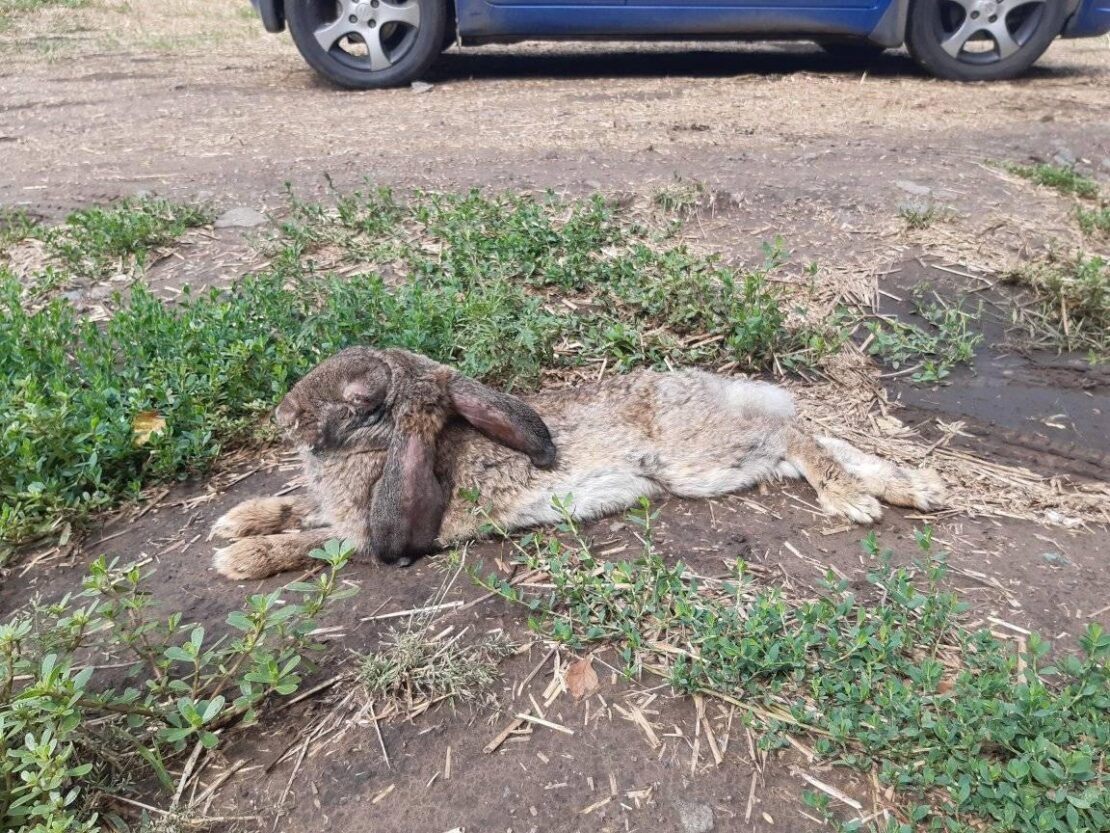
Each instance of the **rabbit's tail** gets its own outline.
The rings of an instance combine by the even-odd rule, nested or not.
[[[778,473],[786,476],[803,476],[816,490],[821,505],[827,512],[846,517],[858,523],[872,523],[881,517],[880,500],[893,505],[912,507],[925,511],[933,510],[943,505],[945,490],[939,475],[931,469],[909,469],[860,450],[840,439],[829,437],[816,437],[793,429],[788,436],[787,453]]]

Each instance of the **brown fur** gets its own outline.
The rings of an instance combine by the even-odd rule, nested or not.
[[[358,353],[384,362],[390,382],[381,404],[386,413],[376,425],[344,433],[333,399],[355,371],[343,353],[323,363],[294,387],[278,409],[278,419],[301,449],[311,500],[288,510],[285,527],[319,525],[309,532],[260,535],[258,517],[281,519],[284,513],[265,500],[242,503],[218,521],[215,532],[238,540],[216,553],[216,567],[231,578],[258,577],[305,565],[307,551],[329,537],[350,538],[365,555],[375,535],[368,513],[385,466],[386,450],[395,431],[436,434],[434,470],[448,501],[438,528],[438,542],[443,545],[475,537],[485,521],[460,494],[460,489],[478,490],[484,512],[508,530],[554,521],[551,498],[573,494],[572,512],[582,520],[629,509],[640,496],[673,495],[703,497],[739,490],[779,476],[805,476],[825,510],[867,524],[882,516],[877,498],[926,510],[940,504],[944,489],[934,472],[905,470],[832,438],[815,438],[796,429],[792,400],[782,388],[694,371],[667,373],[639,371],[565,391],[544,391],[525,400],[546,426],[557,450],[556,465],[542,469],[524,454],[493,441],[451,410],[449,393],[454,371],[413,354],[389,350]],[[319,447],[321,435],[339,439],[335,447]]]

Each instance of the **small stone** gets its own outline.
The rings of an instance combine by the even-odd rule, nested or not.
[[[714,828],[714,816],[712,808],[707,804],[675,800],[674,806],[679,815],[679,820],[683,833],[710,833]]]
[[[218,229],[229,228],[253,228],[264,224],[268,222],[267,218],[260,212],[250,207],[238,207],[227,210],[214,221],[214,227]]]
[[[1051,159],[1054,163],[1062,167],[1073,167],[1076,163],[1077,159],[1074,153],[1067,147],[1062,145],[1058,145],[1055,153]]]
[[[895,185],[902,190],[917,196],[926,196],[932,193],[932,188],[907,180],[896,180]]]
[[[413,81],[410,86],[413,93],[420,94],[429,92],[434,88],[434,84],[421,81]]]
[[[1110,171],[1110,157],[1106,157],[1101,160],[1100,165],[1104,170]]]

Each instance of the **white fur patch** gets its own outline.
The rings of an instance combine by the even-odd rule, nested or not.
[[[677,467],[669,467],[665,473],[667,485],[671,492],[678,496],[690,498],[707,498],[745,490],[766,479],[773,472],[767,460],[758,458],[743,467],[716,467],[709,465],[702,467],[681,469]]]
[[[803,475],[796,465],[784,459],[778,463],[775,474],[781,478],[794,479],[801,478]]]
[[[819,444],[831,453],[842,466],[852,474],[866,480],[878,480],[892,477],[897,475],[899,467],[888,461],[858,449],[845,441],[832,437],[820,436],[815,438]]]
[[[720,379],[723,399],[727,406],[738,411],[743,418],[759,415],[782,419],[792,418],[796,413],[793,398],[789,392],[779,386],[764,382],[746,380]]]
[[[555,522],[561,519],[561,514],[551,505],[554,499],[561,501],[570,496],[568,508],[574,518],[588,520],[630,508],[642,497],[657,497],[664,491],[659,484],[634,472],[618,469],[594,469],[568,478],[556,484],[513,513],[511,520],[512,525],[528,526]]]

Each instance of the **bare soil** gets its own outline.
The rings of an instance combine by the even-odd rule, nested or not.
[[[55,219],[72,208],[145,191],[281,213],[286,181],[310,198],[367,181],[401,187],[644,192],[685,179],[703,182],[716,199],[688,224],[688,242],[742,263],[760,260],[760,242],[782,234],[799,261],[819,261],[818,281],[865,293],[945,280],[932,263],[991,277],[1058,242],[1077,244],[1071,201],[1003,174],[986,160],[1047,160],[1062,154],[1105,183],[1110,179],[1110,53],[1105,40],[1056,43],[1028,78],[1012,83],[958,86],[926,78],[902,52],[857,65],[838,63],[807,45],[527,45],[448,53],[431,77],[432,91],[339,92],[317,82],[285,37],[270,37],[238,9],[189,0],[169,5],[100,6],[32,15],[0,38],[0,204]],[[817,830],[798,798],[806,786],[793,768],[811,766],[797,753],[755,756],[737,717],[710,704],[706,714],[727,744],[717,767],[702,740],[694,759],[695,705],[646,679],[629,686],[603,670],[601,694],[582,704],[560,696],[545,713],[573,736],[537,726],[488,754],[481,749],[550,682],[554,657],[513,697],[549,649],[540,643],[507,663],[498,707],[474,712],[437,707],[416,719],[381,725],[391,768],[367,719],[303,761],[281,806],[293,764],[264,769],[344,692],[329,691],[265,719],[262,736],[232,744],[201,778],[209,784],[223,765],[248,761],[217,794],[211,814],[258,816],[240,828],[294,831],[683,831],[681,802],[709,805],[719,831]],[[1076,358],[1018,354],[1008,347],[1000,324],[973,370],[956,374],[949,386],[920,388],[892,378],[889,396],[908,405],[898,416],[930,437],[937,421],[964,421],[963,448],[1047,474],[1104,479],[1109,448],[1107,375]],[[89,560],[99,554],[154,558],[157,588],[188,617],[218,626],[248,591],[278,587],[282,578],[242,587],[222,580],[209,569],[208,525],[237,500],[279,489],[295,474],[272,455],[200,483],[187,483],[90,531],[85,544],[12,569],[0,585],[0,610],[9,611],[36,592],[53,598],[74,587]],[[1026,521],[954,516],[936,521],[936,538],[952,553],[953,579],[980,619],[992,615],[1065,642],[1094,619],[1110,627],[1107,530],[1037,526]],[[828,565],[861,580],[860,528],[844,529],[812,509],[812,494],[795,486],[710,502],[670,501],[661,508],[660,551],[711,575],[737,554],[772,570],[772,580],[813,586]],[[341,625],[318,679],[350,666],[350,651],[371,649],[390,621],[360,621],[371,614],[422,606],[442,580],[443,567],[435,557],[403,571],[356,563],[347,574],[362,590],[328,625]],[[222,284],[258,263],[248,232],[224,229],[193,238],[148,276],[170,298],[181,283]],[[487,600],[441,620],[530,639],[520,612]],[[897,206],[923,198],[952,207],[954,218],[918,232],[904,229]],[[909,558],[918,518],[890,509],[879,528],[880,541]],[[820,774],[870,808],[884,805],[874,785],[836,772]],[[587,531],[610,550],[635,545],[621,521],[606,519]],[[658,748],[614,706],[642,703],[662,743]],[[484,543],[470,552],[493,569],[501,547]],[[462,580],[447,598],[475,600],[481,593]],[[955,280],[944,291],[971,292],[978,282]]]

